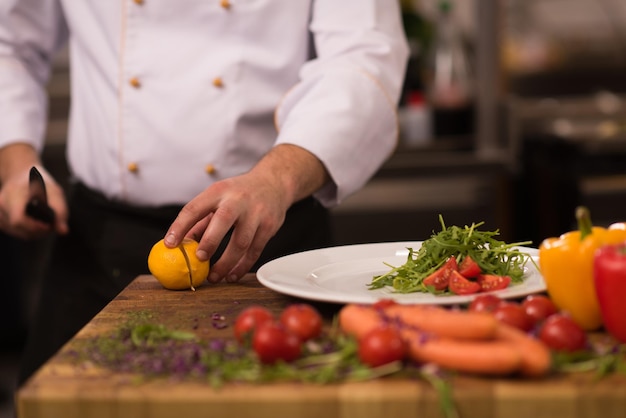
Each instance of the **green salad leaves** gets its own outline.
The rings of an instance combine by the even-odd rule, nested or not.
[[[511,277],[511,284],[522,283],[524,274],[524,267],[528,259],[534,261],[530,255],[520,250],[520,246],[531,244],[530,241],[507,243],[497,239],[499,231],[484,231],[479,229],[485,222],[474,223],[470,226],[446,226],[440,214],[439,218],[442,230],[423,242],[419,249],[408,248],[409,252],[406,263],[400,266],[387,265],[392,269],[384,274],[375,276],[369,285],[369,289],[377,289],[385,287],[392,287],[397,293],[432,292],[430,288],[423,284],[423,280],[443,266],[448,259],[454,255],[460,263],[467,256],[471,256],[473,260],[477,262],[484,274],[502,275]]]

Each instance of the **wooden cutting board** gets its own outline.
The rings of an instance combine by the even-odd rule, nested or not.
[[[140,276],[108,305],[47,363],[18,391],[16,401],[18,418],[86,418],[234,417],[308,418],[443,417],[437,392],[423,381],[393,378],[365,382],[327,385],[299,384],[230,384],[216,390],[207,384],[169,379],[147,380],[131,375],[117,373],[72,361],[71,351],[87,339],[106,334],[127,320],[129,312],[150,310],[163,325],[181,330],[192,330],[202,337],[216,336],[230,338],[233,327],[218,329],[212,325],[214,312],[223,316],[226,325],[231,325],[238,313],[250,304],[261,304],[277,312],[296,300],[265,288],[259,284],[254,275],[249,275],[236,284],[204,285],[195,291],[167,292],[152,276]],[[626,377],[615,375],[598,381],[588,374],[564,375],[534,381],[519,379],[492,379],[458,375],[451,379],[454,401],[462,418],[554,418],[622,418],[626,409]],[[336,304],[315,304],[329,322],[340,307]]]

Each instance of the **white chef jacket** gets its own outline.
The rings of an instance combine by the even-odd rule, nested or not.
[[[0,0],[0,147],[16,141],[26,141],[41,150],[44,144],[47,100],[45,90],[53,54],[69,39],[71,74],[71,105],[67,149],[68,165],[73,177],[108,197],[131,204],[153,206],[185,203],[213,182],[248,171],[274,144],[289,143],[303,147],[318,157],[328,170],[333,181],[315,195],[325,206],[333,206],[365,184],[394,149],[397,137],[396,104],[400,93],[408,52],[396,0]]]

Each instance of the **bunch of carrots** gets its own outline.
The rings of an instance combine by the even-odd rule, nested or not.
[[[344,332],[353,336],[358,340],[365,336],[373,330],[383,327],[397,331],[404,342],[408,358],[419,363],[433,363],[443,368],[467,373],[496,376],[518,374],[529,377],[539,377],[547,374],[551,367],[551,353],[546,345],[524,332],[498,320],[491,313],[483,312],[449,310],[436,305],[404,305],[390,302],[371,305],[349,304],[343,307],[339,314],[339,325]]]

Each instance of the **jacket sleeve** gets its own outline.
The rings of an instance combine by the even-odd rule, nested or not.
[[[61,7],[57,0],[7,0],[0,3],[0,59],[0,147],[19,141],[31,144],[38,150],[43,149],[47,117],[47,99],[46,86],[49,77],[52,58],[67,38],[67,30],[62,15]]]
[[[315,194],[316,198],[329,207],[337,204],[364,185],[395,149],[398,137],[397,106],[403,82],[409,53],[397,0],[319,0],[313,2],[310,27],[316,55],[302,67],[298,84],[288,92],[277,109],[275,117],[279,132],[278,143],[293,143],[310,151],[321,160],[330,174],[333,181]]]

